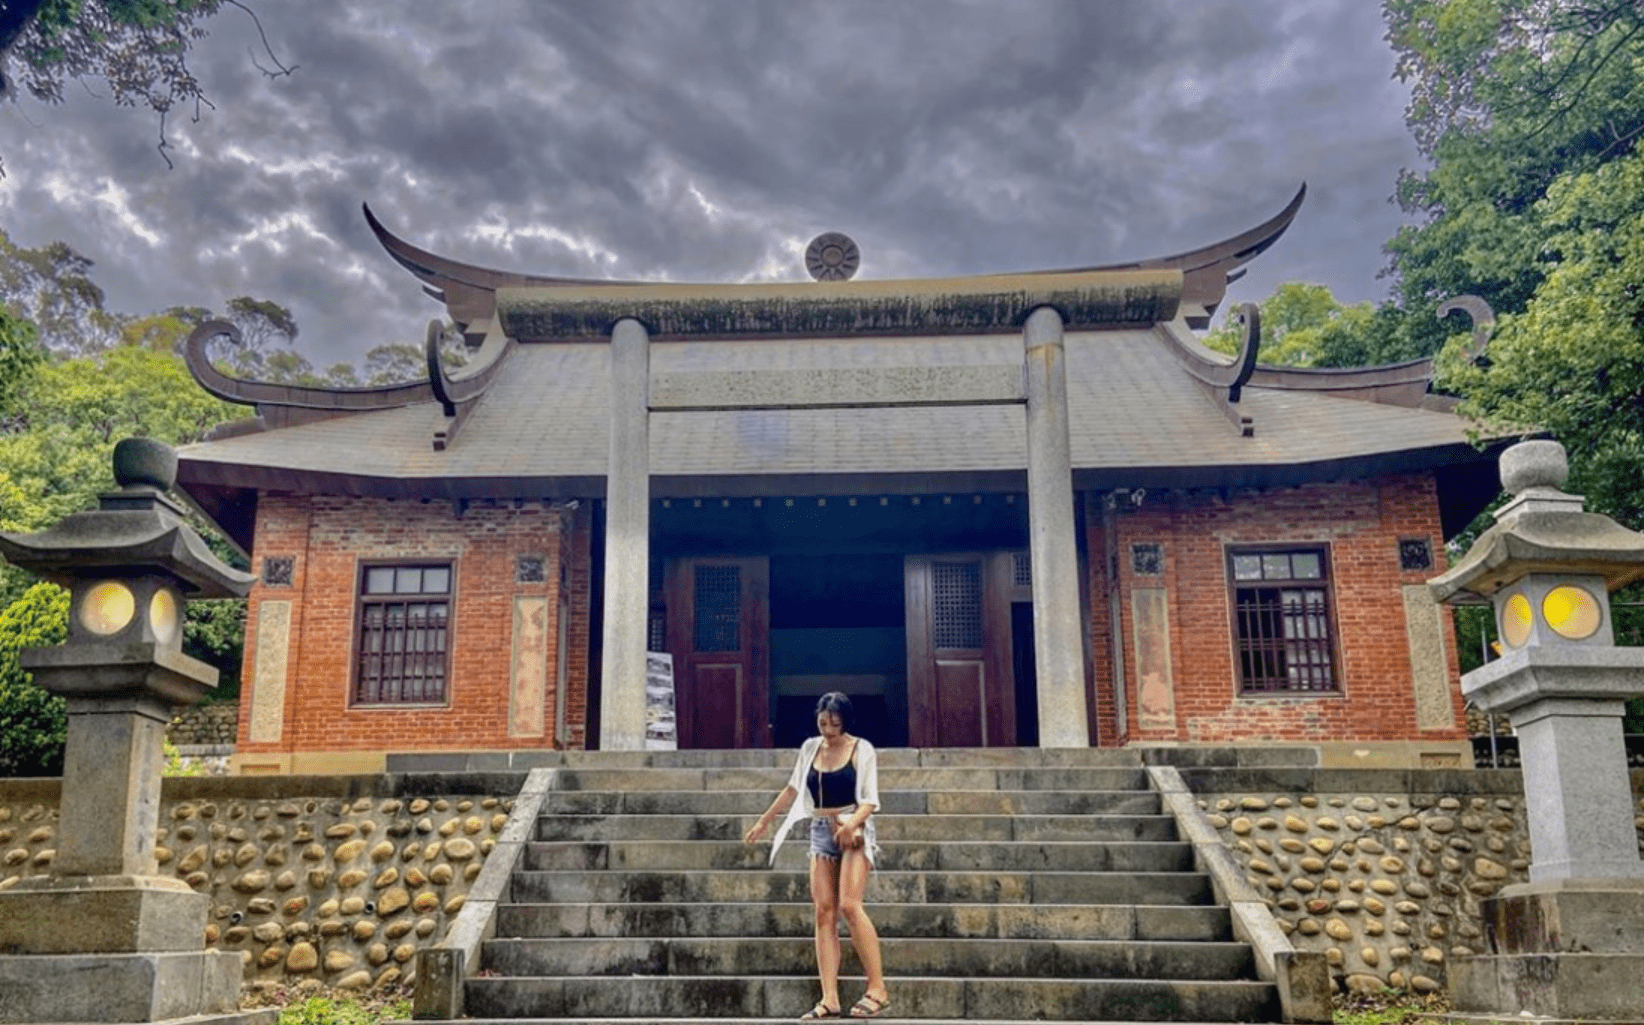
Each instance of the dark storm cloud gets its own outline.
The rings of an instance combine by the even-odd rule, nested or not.
[[[436,308],[374,244],[358,212],[362,200],[412,241],[462,260],[552,274],[714,280],[802,276],[797,249],[818,230],[847,230],[862,244],[865,276],[935,275],[1075,265],[1159,255],[1213,242],[1268,217],[1307,179],[1310,199],[1288,237],[1255,264],[1235,297],[1259,299],[1281,280],[1319,280],[1347,301],[1379,297],[1380,246],[1399,223],[1386,199],[1400,167],[1415,160],[1375,5],[1356,0],[1125,0],[1107,3],[625,2],[402,5],[370,0],[320,8],[294,0],[261,0],[255,6],[280,57],[299,70],[268,80],[251,63],[257,40],[249,20],[226,9],[193,60],[218,109],[170,120],[174,171],[155,155],[152,122],[75,91],[63,107],[0,110],[7,178],[0,186],[0,224],[24,245],[62,239],[94,259],[112,308],[135,313],[175,304],[214,305],[246,293],[291,306],[316,363],[358,358],[374,343],[415,339]]]

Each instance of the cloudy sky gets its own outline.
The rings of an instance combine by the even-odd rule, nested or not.
[[[290,306],[303,330],[299,345],[317,365],[356,359],[378,342],[421,340],[423,323],[440,311],[373,241],[359,212],[366,201],[395,232],[439,253],[486,265],[558,275],[717,281],[804,279],[803,245],[821,230],[850,233],[863,251],[862,277],[930,276],[1071,266],[1168,254],[1218,240],[1266,219],[1306,181],[1310,197],[1286,238],[1254,264],[1231,298],[1258,300],[1286,279],[1326,283],[1346,302],[1383,297],[1381,246],[1401,221],[1388,199],[1399,169],[1419,161],[1401,121],[1406,98],[1372,0],[1088,0],[1064,3],[909,0],[604,0],[314,4],[303,0],[252,0],[278,56],[297,72],[270,80],[254,64],[252,23],[230,7],[212,20],[191,61],[217,109],[170,122],[172,169],[155,153],[157,121],[71,85],[63,107],[0,103],[0,225],[24,246],[63,240],[93,260],[111,310],[138,314],[178,304],[217,307],[243,293]]]

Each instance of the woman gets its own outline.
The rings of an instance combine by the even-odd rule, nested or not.
[[[884,981],[877,933],[863,906],[864,891],[877,853],[873,815],[879,808],[876,752],[870,742],[851,735],[852,713],[850,699],[838,691],[824,695],[816,706],[817,735],[803,744],[789,782],[754,826],[745,833],[744,842],[752,845],[763,836],[775,816],[789,810],[773,840],[771,861],[794,823],[809,818],[810,889],[815,911],[815,941],[822,993],[820,1000],[800,1020],[841,1017],[838,981],[841,951],[837,927],[838,916],[844,916],[859,960],[867,976],[867,991],[849,1011],[852,1018],[875,1018],[891,1005]]]

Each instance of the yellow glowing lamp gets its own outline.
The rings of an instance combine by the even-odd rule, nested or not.
[[[1529,573],[1495,596],[1500,639],[1508,651],[1553,644],[1613,644],[1607,614],[1607,590],[1604,579],[1600,576]]]
[[[1542,603],[1542,613],[1549,626],[1559,635],[1569,640],[1580,640],[1592,636],[1603,623],[1603,604],[1588,591],[1577,586],[1561,585],[1548,592]]]
[[[132,621],[136,609],[135,598],[129,587],[119,581],[100,581],[89,587],[84,593],[79,608],[79,621],[84,628],[97,635],[106,636],[117,634]]]
[[[152,642],[160,647],[175,650],[180,648],[183,602],[174,579],[155,573],[121,580],[97,579],[71,582],[71,633],[89,641]]]

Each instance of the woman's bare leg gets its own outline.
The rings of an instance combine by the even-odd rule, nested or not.
[[[853,945],[867,978],[866,994],[879,1001],[887,1001],[888,995],[883,975],[879,940],[876,929],[865,910],[863,902],[867,883],[872,867],[865,853],[860,849],[845,850],[839,873],[839,892],[838,907],[849,928]]]
[[[838,933],[838,908],[840,869],[838,862],[824,857],[813,857],[810,861],[810,885],[815,914],[815,944],[822,993],[821,1000],[827,1007],[837,1010],[841,1008],[838,986],[841,951]]]

